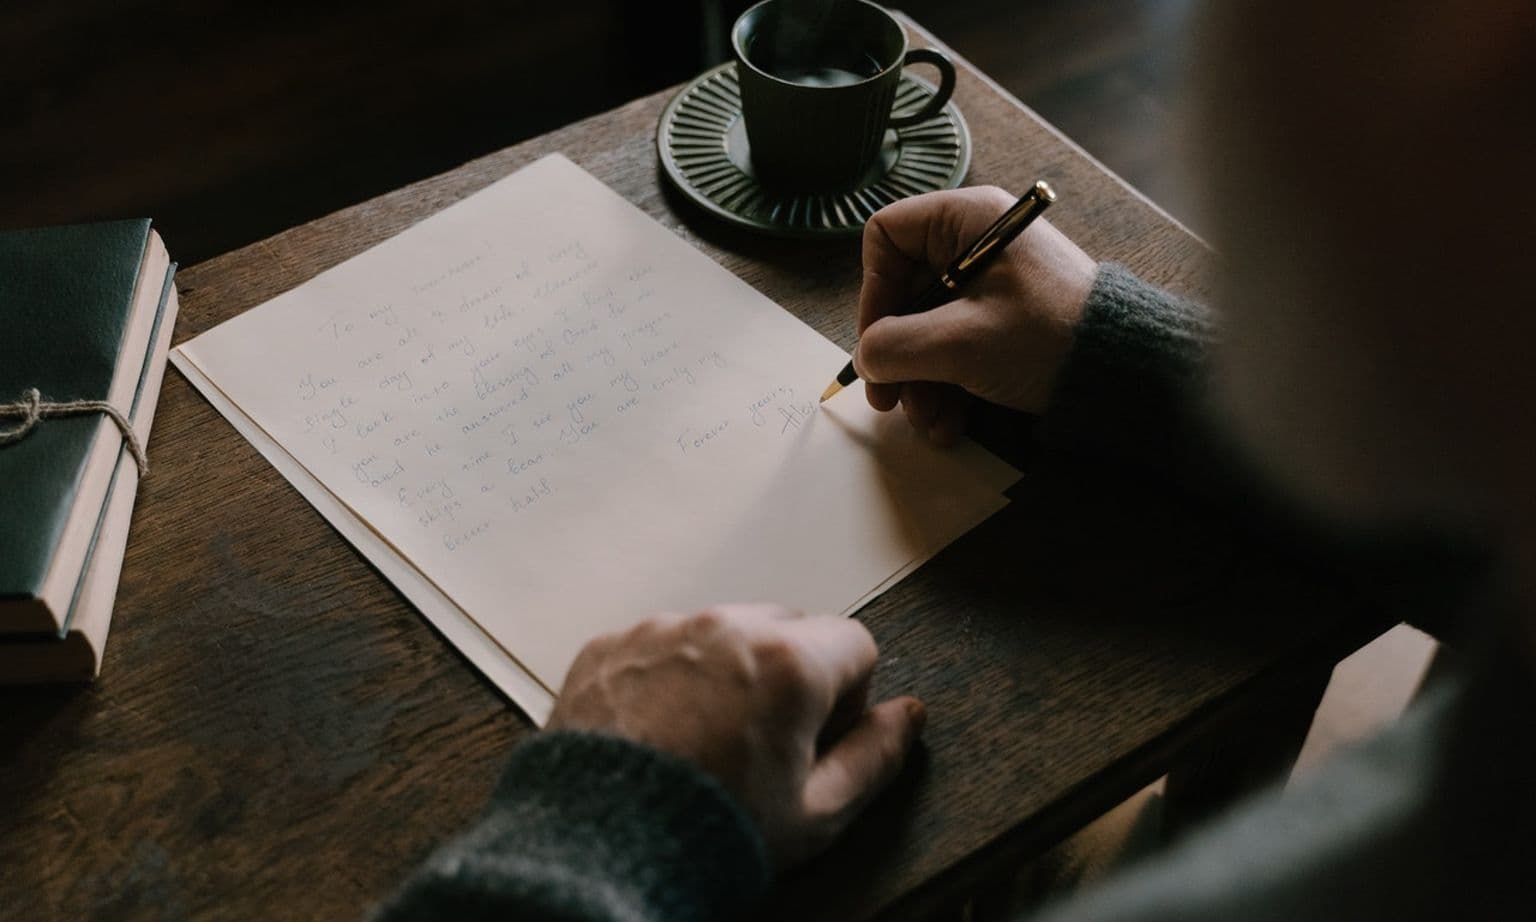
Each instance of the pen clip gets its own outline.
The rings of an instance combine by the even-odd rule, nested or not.
[[[1040,180],[984,233],[970,249],[960,257],[942,277],[948,287],[955,288],[979,261],[984,261],[993,250],[1008,244],[1042,211],[1057,200],[1055,192],[1045,180]]]

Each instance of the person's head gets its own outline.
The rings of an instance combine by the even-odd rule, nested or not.
[[[1530,272],[1536,269],[1536,2],[1378,2],[1213,0],[1195,28],[1193,178],[1210,189],[1214,240],[1225,266],[1221,396],[1241,437],[1274,473],[1320,507],[1353,522],[1381,522],[1427,515],[1470,519],[1532,535],[1536,530],[1536,306]]]

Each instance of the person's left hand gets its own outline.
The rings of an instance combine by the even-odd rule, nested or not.
[[[581,651],[568,674],[547,728],[608,732],[696,762],[734,794],[757,822],[778,865],[790,866],[822,850],[899,771],[924,722],[924,710],[918,699],[902,696],[868,708],[865,695],[878,650],[868,631],[853,618],[813,617],[776,605],[723,605],[689,616],[656,616],[625,632],[596,638]]]

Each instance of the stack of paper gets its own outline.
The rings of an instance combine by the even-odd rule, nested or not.
[[[1017,472],[972,444],[941,452],[909,432],[904,420],[873,413],[853,391],[819,407],[816,397],[847,354],[659,225],[564,157],[547,157],[300,286],[178,347],[171,359],[226,417],[479,668],[542,724],[571,661],[586,640],[659,611],[688,611],[723,601],[770,600],[826,614],[851,613],[1001,506]]]

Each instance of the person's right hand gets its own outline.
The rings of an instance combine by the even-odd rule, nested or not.
[[[864,276],[859,305],[859,342],[853,358],[872,406],[884,412],[900,403],[914,426],[941,443],[951,443],[963,432],[970,395],[1007,407],[1037,413],[1044,410],[1056,373],[1065,357],[1098,269],[1094,260],[1045,220],[1035,220],[957,299],[926,313],[896,316],[1017,199],[997,187],[975,187],[921,195],[891,204],[870,218],[863,235]]]

